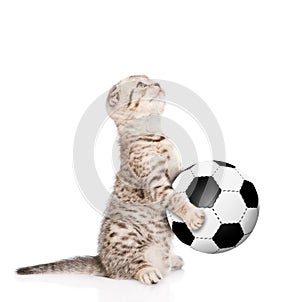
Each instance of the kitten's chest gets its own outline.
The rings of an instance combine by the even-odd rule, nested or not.
[[[165,160],[168,176],[170,177],[171,181],[173,181],[180,171],[181,167],[181,160],[180,155],[174,144],[168,139],[166,139],[159,143],[157,147],[158,151]]]

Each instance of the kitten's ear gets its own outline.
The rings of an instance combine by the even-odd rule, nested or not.
[[[117,105],[117,104],[119,101],[119,93],[116,85],[114,85],[110,90],[109,92],[107,102],[108,100],[109,105],[113,107],[113,106]]]

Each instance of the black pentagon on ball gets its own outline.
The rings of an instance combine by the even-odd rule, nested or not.
[[[215,162],[220,166],[228,167],[231,168],[235,168],[235,166],[231,164],[221,161],[214,160],[214,162]]]
[[[172,230],[179,240],[188,245],[191,245],[195,237],[194,236],[189,229],[185,223],[178,222],[174,221],[172,224]]]
[[[245,179],[240,190],[240,193],[245,203],[248,208],[257,208],[258,206],[258,195],[256,190],[253,184],[250,182],[246,180]]]
[[[189,186],[186,191],[186,193],[189,199],[195,206],[204,208],[208,208],[212,207],[219,196],[221,192],[221,190],[216,182],[213,177],[209,176],[206,176],[202,177],[195,177]]]
[[[219,248],[227,248],[234,247],[241,240],[244,235],[243,231],[239,223],[233,223],[229,224],[222,224],[217,231],[213,237],[213,240]]]

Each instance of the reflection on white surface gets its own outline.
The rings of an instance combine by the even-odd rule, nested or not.
[[[78,290],[84,291],[84,295],[88,298],[95,297],[95,301],[130,301],[134,302],[136,301],[140,302],[155,301],[171,301],[171,293],[170,295],[171,285],[175,284],[181,280],[184,274],[183,270],[180,271],[172,272],[158,284],[149,286],[144,285],[134,280],[115,280],[106,278],[81,275],[40,275],[16,276],[17,283],[35,283],[35,289],[39,292],[41,283],[51,284],[55,286],[55,290],[58,294],[62,290],[61,286],[66,287],[71,287],[73,291],[67,292],[73,295],[67,300],[76,301],[82,294],[78,294]],[[47,297],[49,293],[43,289],[43,295]],[[92,294],[85,290],[92,290]],[[50,291],[52,291],[52,287],[50,287]]]

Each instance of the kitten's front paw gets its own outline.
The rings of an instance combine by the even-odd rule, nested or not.
[[[162,276],[159,270],[154,267],[148,267],[141,269],[137,274],[137,279],[142,283],[148,285],[159,283],[158,282],[161,278],[162,280]]]
[[[186,217],[184,217],[184,221],[191,230],[195,230],[200,228],[203,225],[205,217],[204,212],[202,209],[194,207],[187,212]]]

